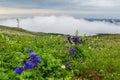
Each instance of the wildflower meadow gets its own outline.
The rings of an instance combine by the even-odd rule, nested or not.
[[[104,34],[93,36],[81,36],[77,34],[75,35],[69,35],[57,34],[37,33],[29,32],[19,29],[1,29],[0,34],[0,80],[120,80],[120,35],[110,35]]]

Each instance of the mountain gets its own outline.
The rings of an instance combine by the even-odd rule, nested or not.
[[[105,22],[117,24],[120,24],[120,19],[101,19],[89,18],[85,18],[85,20],[92,22],[98,21],[101,22]]]

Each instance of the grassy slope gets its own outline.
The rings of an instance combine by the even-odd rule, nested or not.
[[[22,29],[16,28],[12,28],[1,26],[0,27],[0,70],[1,76],[0,74],[0,79],[4,79],[17,80],[22,79],[20,80],[26,79],[24,80],[41,79],[51,79],[55,78],[57,79],[61,78],[61,80],[64,78],[65,80],[74,79],[72,80],[85,78],[87,79],[102,80],[119,80],[120,78],[120,35],[102,35],[91,37],[80,37],[80,39],[84,39],[86,44],[82,45],[76,45],[82,50],[82,54],[83,52],[85,58],[83,59],[80,57],[73,60],[69,58],[70,54],[68,48],[67,50],[66,46],[70,46],[74,47],[76,46],[75,44],[65,43],[67,36],[61,35],[56,35],[41,33],[35,33],[27,31]],[[27,53],[28,48],[32,48],[37,55],[42,58],[42,64],[39,65],[37,69],[36,69],[25,71],[20,75],[16,75],[14,74],[14,70],[16,66],[22,66],[21,64],[21,60],[28,58],[29,54]],[[61,65],[63,65],[66,61],[70,61],[70,65],[69,69],[64,69],[66,70],[61,69]],[[47,65],[46,67],[44,66]]]
[[[47,34],[48,35],[62,35],[64,34],[54,33],[49,33],[37,32],[33,32],[25,30],[21,28],[13,27],[4,26],[0,25],[0,31],[6,31],[6,30],[11,33],[11,32],[16,33],[18,32],[24,34],[24,33],[27,34],[37,35],[42,36],[43,34],[43,36]]]

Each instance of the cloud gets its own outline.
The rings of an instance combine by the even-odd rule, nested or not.
[[[0,14],[4,14],[2,15],[6,14],[10,15],[13,14],[11,15],[18,14],[52,14],[50,13],[56,14],[54,13],[58,14],[56,13],[61,13],[62,11],[53,10],[49,9],[23,9],[9,8],[1,8],[0,10]]]
[[[36,17],[20,19],[20,24],[21,28],[26,29],[31,31],[40,32],[55,33],[59,33],[70,34],[74,35],[76,30],[80,31],[79,32],[79,35],[83,35],[85,33],[88,35],[93,35],[99,33],[119,33],[120,35],[120,26],[118,25],[108,23],[104,22],[90,22],[83,19],[76,19],[70,16],[34,16]],[[0,24],[3,25],[12,26],[16,26],[17,24],[15,19],[10,19],[1,21],[0,20]]]
[[[84,10],[75,11],[73,10],[61,10],[47,9],[24,9],[10,8],[0,8],[0,15],[15,15],[24,14],[22,15],[27,14],[108,14],[106,15],[111,14],[115,15],[115,14],[119,15],[120,13],[120,12],[106,11],[98,11]]]
[[[120,4],[120,1],[119,0],[113,1],[115,0],[90,0],[88,1],[83,5],[93,7],[97,7],[101,8],[99,7],[104,8],[108,8],[119,7],[120,6],[119,2]]]
[[[52,9],[67,10],[102,10],[106,11],[104,10],[113,11],[115,10],[118,11],[120,10],[119,6],[120,8],[120,0],[1,0],[0,2],[0,6],[3,7],[19,8],[23,8],[32,9],[30,8],[37,9],[35,8],[40,9]]]

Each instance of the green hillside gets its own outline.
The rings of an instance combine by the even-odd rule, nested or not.
[[[69,40],[67,35],[59,34],[42,33],[38,33],[32,32],[18,28],[13,28],[4,26],[0,26],[0,80],[120,80],[120,35],[118,34],[110,35],[106,34],[107,35],[103,34],[95,36],[85,36],[73,37],[75,38],[74,40],[72,35],[71,37],[70,35]],[[36,68],[32,66],[32,69],[29,69],[25,70],[25,68],[23,64],[22,65],[22,61],[26,61],[30,59],[30,54],[27,50],[32,49],[33,51],[41,60],[41,61]],[[17,66],[20,66],[22,70],[22,74],[15,74],[15,70]],[[82,42],[75,42],[77,38],[78,40]]]

